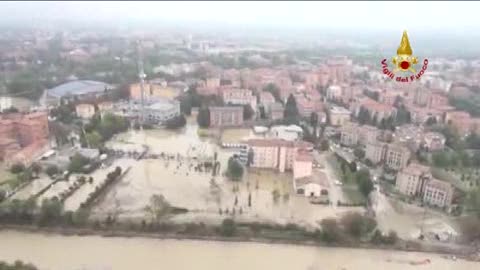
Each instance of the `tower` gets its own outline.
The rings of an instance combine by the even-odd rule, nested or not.
[[[143,55],[141,42],[139,39],[137,42],[137,56],[138,74],[140,82],[141,94],[141,109],[140,122],[140,126],[143,127],[145,119],[145,112],[144,114],[145,106],[145,81],[146,75],[144,72],[143,59]]]

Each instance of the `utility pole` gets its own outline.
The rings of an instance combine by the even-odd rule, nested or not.
[[[141,93],[141,109],[140,122],[140,126],[143,130],[143,127],[145,119],[144,108],[145,104],[145,85],[144,87],[146,75],[144,72],[143,58],[143,54],[141,42],[139,39],[137,42],[137,54],[138,74],[140,83]]]

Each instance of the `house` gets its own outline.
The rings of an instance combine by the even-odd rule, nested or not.
[[[303,195],[306,197],[320,197],[322,194],[322,190],[324,190],[327,182],[327,177],[323,172],[319,172],[309,177],[296,178],[293,182],[295,192],[299,195]]]

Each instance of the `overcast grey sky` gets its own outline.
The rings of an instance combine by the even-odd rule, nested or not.
[[[287,2],[141,2],[0,2],[0,17],[4,20],[13,19],[17,20],[46,19],[51,18],[55,19],[96,20],[96,19],[129,21],[129,19],[153,19],[173,21],[196,22],[207,22],[243,25],[309,27],[346,28],[359,28],[373,30],[380,29],[400,31],[404,29],[430,30],[446,29],[460,31],[480,29],[479,2],[461,2],[457,1],[445,2],[303,2],[296,1]]]

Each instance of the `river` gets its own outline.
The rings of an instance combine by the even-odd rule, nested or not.
[[[385,269],[394,270],[420,269],[425,270],[433,269],[438,270],[470,270],[479,269],[480,264],[461,260],[455,261],[445,259],[435,254],[393,251],[316,247],[274,244],[219,242],[184,240],[166,240],[143,238],[106,238],[98,236],[67,236],[22,232],[6,230],[0,232],[0,260],[11,262],[18,259],[35,264],[42,270],[130,270],[134,269],[151,270],[165,269],[178,270],[220,270],[227,269],[232,270],[259,269],[292,270],[296,269],[305,270],[345,270],[358,269],[381,270]],[[430,259],[430,263],[419,265],[411,265],[412,260],[417,262]]]

